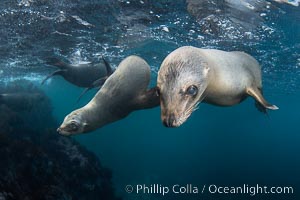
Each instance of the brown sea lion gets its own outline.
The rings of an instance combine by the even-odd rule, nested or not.
[[[87,105],[72,112],[65,117],[64,121],[58,129],[58,132],[63,135],[69,135],[83,133],[92,131],[105,125],[124,118],[133,111],[141,109],[151,108],[159,105],[159,98],[156,92],[156,87],[148,90],[148,86],[150,82],[150,67],[142,58],[135,56],[129,56],[120,63],[116,70],[106,81],[102,87],[94,97]]]
[[[158,73],[157,86],[160,94],[161,116],[164,125],[168,127],[177,127],[183,124],[202,101],[208,103],[221,106],[230,106],[239,103],[249,96],[254,98],[260,111],[266,112],[266,109],[276,110],[278,107],[267,102],[262,95],[262,88],[261,69],[257,61],[251,56],[243,52],[236,51],[230,52],[212,49],[202,49],[189,46],[185,46],[177,49],[169,54],[163,62]]]

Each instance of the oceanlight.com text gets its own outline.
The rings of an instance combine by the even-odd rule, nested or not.
[[[234,194],[247,195],[254,196],[262,194],[286,194],[286,195],[290,194],[294,194],[294,188],[291,186],[266,186],[257,184],[253,185],[244,184],[239,186],[225,186],[221,185],[213,184],[206,185],[206,184],[199,186],[200,185],[187,184],[183,185],[177,184],[172,185],[152,184],[137,184],[135,185],[126,185],[124,190],[128,193],[141,194],[147,195],[148,194],[155,194],[164,196],[170,194],[210,194],[212,195],[217,194],[230,195]]]

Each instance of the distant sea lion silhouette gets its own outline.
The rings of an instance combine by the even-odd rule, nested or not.
[[[201,101],[220,106],[230,106],[239,103],[249,96],[254,98],[258,109],[263,112],[266,112],[266,109],[276,110],[278,107],[267,102],[262,95],[262,90],[261,69],[257,61],[251,56],[243,52],[235,51],[231,52],[227,52],[219,50],[209,49],[202,49],[189,46],[185,46],[177,49],[169,54],[164,60],[158,73],[157,88],[160,96],[161,116],[164,125],[168,127],[177,127],[184,123],[196,108]]]
[[[47,76],[42,82],[43,85],[49,78],[50,78],[56,75],[59,75],[69,82],[77,86],[86,88],[82,93],[79,98],[78,100],[89,90],[93,88],[102,86],[106,80],[113,72],[112,68],[111,67],[107,61],[102,57],[103,63],[86,63],[77,65],[73,65],[66,63],[62,61],[57,58],[53,57],[54,58],[48,58],[47,60],[47,64],[52,65],[53,65],[59,68],[59,70],[57,70]]]
[[[101,88],[91,101],[87,105],[72,112],[66,116],[62,124],[57,130],[61,135],[69,135],[82,133],[91,131],[118,120],[124,118],[133,111],[135,110],[151,108],[159,105],[159,98],[156,92],[156,87],[151,89],[147,89],[150,82],[150,68],[146,61],[137,56],[129,56],[121,62],[114,73],[109,77]]]

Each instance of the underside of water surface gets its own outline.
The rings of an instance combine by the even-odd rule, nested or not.
[[[0,199],[116,199],[121,198],[126,200],[141,199],[192,199],[297,199],[300,195],[300,160],[298,154],[300,147],[299,109],[300,95],[300,12],[297,1],[229,0],[220,1],[186,0],[173,1],[169,0],[89,0],[85,1],[73,0],[0,0],[0,117]],[[77,99],[83,90],[58,76],[53,77],[41,86],[42,80],[57,68],[46,63],[49,57],[56,57],[75,65],[91,62],[102,62],[103,56],[114,69],[128,55],[137,55],[145,59],[151,67],[151,87],[156,85],[157,73],[164,58],[171,52],[180,46],[191,46],[229,51],[243,51],[253,56],[260,64],[262,68],[264,95],[281,108],[264,115],[256,110],[253,99],[248,99],[240,104],[232,107],[218,107],[201,103],[198,110],[181,127],[174,129],[164,128],[160,118],[160,108],[133,112],[126,118],[89,133],[72,137],[64,137],[57,134],[56,129],[67,114],[89,102],[98,90],[93,88],[76,104]],[[185,187],[190,184],[202,190],[204,186],[256,186],[281,187],[288,186],[294,189],[293,194],[218,194],[207,191],[203,193],[183,192],[179,194],[173,191],[163,196],[161,192],[150,192],[155,186],[172,188],[176,184]],[[25,94],[18,103],[1,101],[1,94]],[[132,193],[125,190],[128,185],[133,187]],[[137,190],[140,185],[150,189]]]

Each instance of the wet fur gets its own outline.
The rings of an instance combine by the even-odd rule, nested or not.
[[[259,110],[263,111],[262,107],[265,109],[278,109],[275,105],[269,104],[262,96],[261,68],[255,59],[249,55],[243,52],[228,52],[211,49],[202,49],[189,46],[179,48],[172,52],[166,57],[161,66],[158,74],[157,85],[160,91],[161,107],[161,116],[163,121],[170,119],[172,115],[175,120],[172,126],[179,126],[184,123],[194,110],[197,109],[198,104],[203,101],[212,104],[220,106],[230,106],[239,103],[249,96],[252,96],[261,105]],[[194,98],[186,94],[186,89],[192,85],[198,87],[198,93]]]
[[[150,67],[142,58],[135,56],[130,56],[123,60],[115,71],[107,80],[103,86],[89,103],[83,107],[70,113],[66,118],[58,130],[62,135],[68,135],[89,132],[105,125],[121,119],[125,117],[135,110],[151,108],[159,105],[159,98],[156,94],[156,88],[148,89],[150,81]],[[79,127],[77,131],[71,131],[68,127],[72,121],[76,121],[78,123]]]

